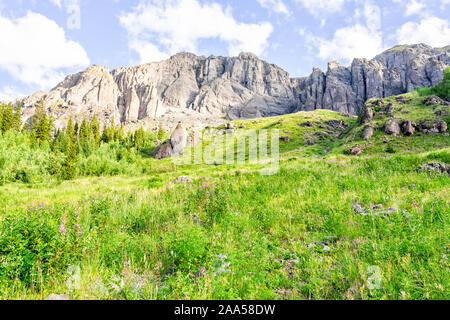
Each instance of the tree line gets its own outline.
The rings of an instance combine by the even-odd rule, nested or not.
[[[10,131],[17,132],[28,136],[28,139],[33,148],[42,148],[45,144],[49,146],[51,151],[57,156],[63,156],[62,171],[62,178],[66,180],[73,179],[76,175],[77,163],[80,158],[87,158],[96,153],[101,146],[107,144],[117,144],[128,151],[133,151],[139,153],[146,153],[151,151],[150,149],[155,146],[154,141],[156,139],[163,140],[166,134],[161,126],[157,132],[147,132],[142,126],[134,132],[128,131],[127,133],[123,125],[117,126],[113,117],[111,121],[105,120],[102,129],[97,115],[95,114],[89,119],[83,119],[80,123],[71,117],[64,128],[55,129],[54,120],[53,116],[48,114],[43,99],[36,106],[34,116],[22,125],[22,107],[19,103],[14,109],[13,103],[0,105],[0,134],[4,134]]]

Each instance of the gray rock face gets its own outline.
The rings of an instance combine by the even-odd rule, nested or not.
[[[326,74],[316,67],[310,76],[302,78],[291,78],[287,72],[276,66],[259,59],[253,54],[243,53],[236,57],[206,57],[185,53],[176,54],[168,60],[131,67],[118,68],[111,72],[105,67],[93,66],[82,72],[69,76],[48,93],[38,92],[20,101],[23,105],[23,120],[28,121],[34,113],[36,103],[42,98],[55,119],[56,128],[64,125],[71,115],[78,120],[97,114],[101,123],[115,119],[115,123],[130,125],[149,120],[166,121],[171,125],[181,120],[188,119],[205,122],[222,118],[235,119],[274,116],[304,110],[327,109],[357,115],[368,98],[381,98],[408,92],[419,86],[433,86],[441,81],[445,67],[450,64],[450,49],[442,49],[419,45],[396,47],[381,54],[371,60],[355,59],[349,68],[330,61]]]
[[[428,87],[438,84],[442,79],[444,70],[450,63],[450,49],[433,48],[423,44],[395,47],[377,56],[373,60],[355,59],[350,67],[343,67],[335,62],[329,63],[327,73],[315,68],[312,75],[306,78],[293,79],[293,88],[299,101],[297,110],[329,109],[350,114],[358,114],[365,101],[372,98],[382,98],[397,95],[415,90],[417,86]]]

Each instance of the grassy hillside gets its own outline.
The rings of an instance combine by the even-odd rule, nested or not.
[[[375,131],[371,140],[361,140],[363,125],[355,118],[325,110],[276,117],[232,122],[233,128],[259,129],[279,129],[281,137],[290,137],[280,141],[280,171],[272,176],[260,175],[261,164],[195,165],[174,165],[171,160],[142,159],[147,171],[123,170],[124,174],[114,177],[84,177],[71,181],[15,182],[0,186],[0,299],[42,299],[52,293],[66,293],[73,299],[411,299],[449,299],[448,259],[450,179],[448,175],[416,170],[420,165],[432,162],[450,163],[450,138],[443,133],[428,136],[417,131],[411,138],[401,134],[395,137],[383,133],[382,126],[390,116],[377,112],[373,120]],[[399,104],[395,97],[385,100],[394,105],[393,118],[416,121],[439,118],[449,122],[449,117],[436,116],[434,106],[424,106],[424,97],[408,93],[408,102]],[[346,151],[358,143],[365,151],[356,156],[348,155]],[[182,175],[190,177],[193,183],[170,184],[172,180]],[[207,128],[206,143],[213,143],[217,131]]]

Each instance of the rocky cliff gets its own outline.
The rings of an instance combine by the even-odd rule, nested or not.
[[[70,116],[77,118],[89,117],[96,113],[102,121],[113,119],[126,125],[140,123],[153,125],[155,121],[169,125],[181,120],[190,123],[213,124],[226,118],[230,119],[249,118],[279,115],[302,110],[328,109],[351,114],[358,114],[365,101],[370,98],[381,98],[411,91],[418,86],[433,86],[441,81],[445,67],[450,65],[450,48],[432,48],[423,44],[408,46],[397,46],[377,56],[373,60],[355,59],[349,68],[330,61],[326,73],[316,68],[308,78],[290,78],[288,73],[275,65],[268,63],[249,53],[243,53],[236,57],[204,57],[182,52],[167,60],[133,67],[118,68],[110,72],[106,67],[93,66],[82,72],[69,76],[48,93],[39,92],[22,100],[25,121],[34,114],[34,106],[42,97],[56,120],[56,126],[63,126]]]

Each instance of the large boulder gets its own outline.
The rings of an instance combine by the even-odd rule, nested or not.
[[[155,159],[160,160],[169,157],[173,154],[173,149],[171,144],[170,141],[166,141],[165,143],[158,147],[152,155],[153,157],[154,155]]]
[[[397,136],[400,132],[400,126],[397,120],[393,119],[389,119],[384,123],[383,130],[385,133],[393,136]]]
[[[362,137],[364,140],[368,140],[373,136],[374,132],[374,126],[371,124],[364,126]]]
[[[415,131],[416,124],[413,122],[409,120],[404,120],[401,124],[401,129],[403,134],[407,136],[411,136],[414,135]]]
[[[188,135],[186,130],[185,130],[180,122],[172,134],[170,138],[170,142],[172,146],[173,152],[174,155],[178,155],[183,154],[187,143]]]
[[[159,160],[175,155],[175,156],[183,154],[187,143],[188,135],[186,131],[180,122],[172,134],[169,140],[168,140],[157,148],[151,155],[152,156]]]
[[[362,124],[368,123],[373,120],[374,116],[374,112],[372,108],[367,104],[362,107],[359,117],[359,123]]]

